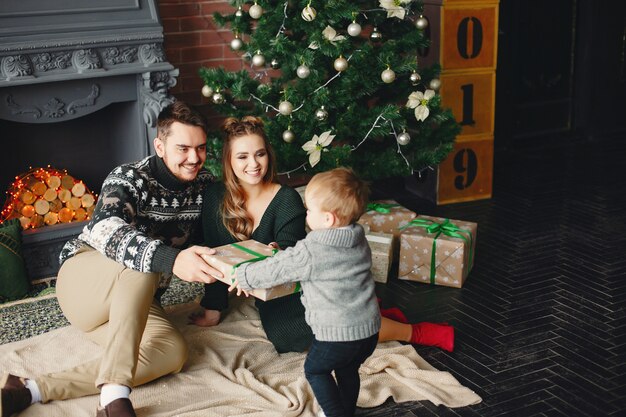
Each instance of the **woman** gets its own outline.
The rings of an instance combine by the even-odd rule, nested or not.
[[[248,116],[240,120],[233,118],[226,119],[223,128],[225,135],[222,157],[223,182],[210,185],[204,194],[202,219],[205,244],[211,248],[249,239],[268,244],[275,243],[281,248],[292,246],[306,235],[305,226],[306,211],[298,193],[289,187],[275,183],[275,156],[263,129],[263,121],[259,118]],[[313,339],[312,331],[305,321],[304,308],[300,300],[300,292],[292,295],[264,302],[260,300],[255,300],[266,335],[279,353],[294,351],[301,352],[308,348]],[[452,352],[454,335],[452,326],[429,323],[407,324],[403,314],[396,309],[382,310],[383,315],[392,315],[401,321],[396,321],[383,317],[378,341],[396,340],[440,347]],[[228,286],[220,282],[205,285],[205,295],[200,303],[204,310],[190,317],[191,322],[200,326],[218,325],[222,311],[228,307]]]

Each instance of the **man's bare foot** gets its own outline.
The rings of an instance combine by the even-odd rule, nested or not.
[[[219,324],[221,312],[217,310],[212,310],[202,309],[202,311],[195,312],[191,314],[188,318],[188,323],[196,325],[202,327],[211,327]]]

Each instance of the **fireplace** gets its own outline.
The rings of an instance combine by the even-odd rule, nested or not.
[[[178,72],[166,59],[163,48],[163,30],[158,17],[156,0],[71,0],[42,2],[38,0],[1,0],[0,5],[0,135],[3,149],[0,153],[0,204],[4,203],[6,191],[16,175],[27,171],[31,167],[52,167],[66,170],[73,176],[82,180],[94,192],[98,193],[106,175],[117,165],[143,158],[152,152],[152,140],[156,133],[156,119],[161,109],[173,101],[167,90],[175,85]],[[53,276],[58,272],[58,253],[65,241],[79,233],[84,223],[71,223],[24,231],[24,254],[31,279]]]

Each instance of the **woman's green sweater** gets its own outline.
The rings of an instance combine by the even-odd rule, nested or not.
[[[279,353],[294,351],[301,352],[308,348],[313,339],[312,331],[305,321],[304,308],[300,300],[300,293],[264,302],[256,299],[256,305],[259,311],[262,324],[269,340],[273,343]],[[306,212],[299,194],[290,187],[282,186],[265,211],[258,227],[254,231],[250,239],[267,244],[275,242],[282,248],[290,247],[306,236],[305,225]],[[222,221],[221,208],[225,190],[223,183],[216,183],[208,186],[204,194],[203,202],[202,221],[204,244],[210,247],[215,247],[237,242],[225,227]],[[207,295],[201,302],[203,306],[208,307]],[[210,287],[217,288],[212,284],[207,287],[207,292],[211,291]]]

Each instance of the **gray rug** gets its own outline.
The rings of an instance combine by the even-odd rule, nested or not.
[[[62,313],[54,293],[54,282],[50,282],[49,295],[28,298],[11,303],[0,304],[0,344],[18,341],[48,332],[48,331],[70,325]],[[196,283],[190,284],[174,278],[171,285],[162,297],[162,304],[165,306],[188,303],[201,297],[203,290],[203,285]]]

